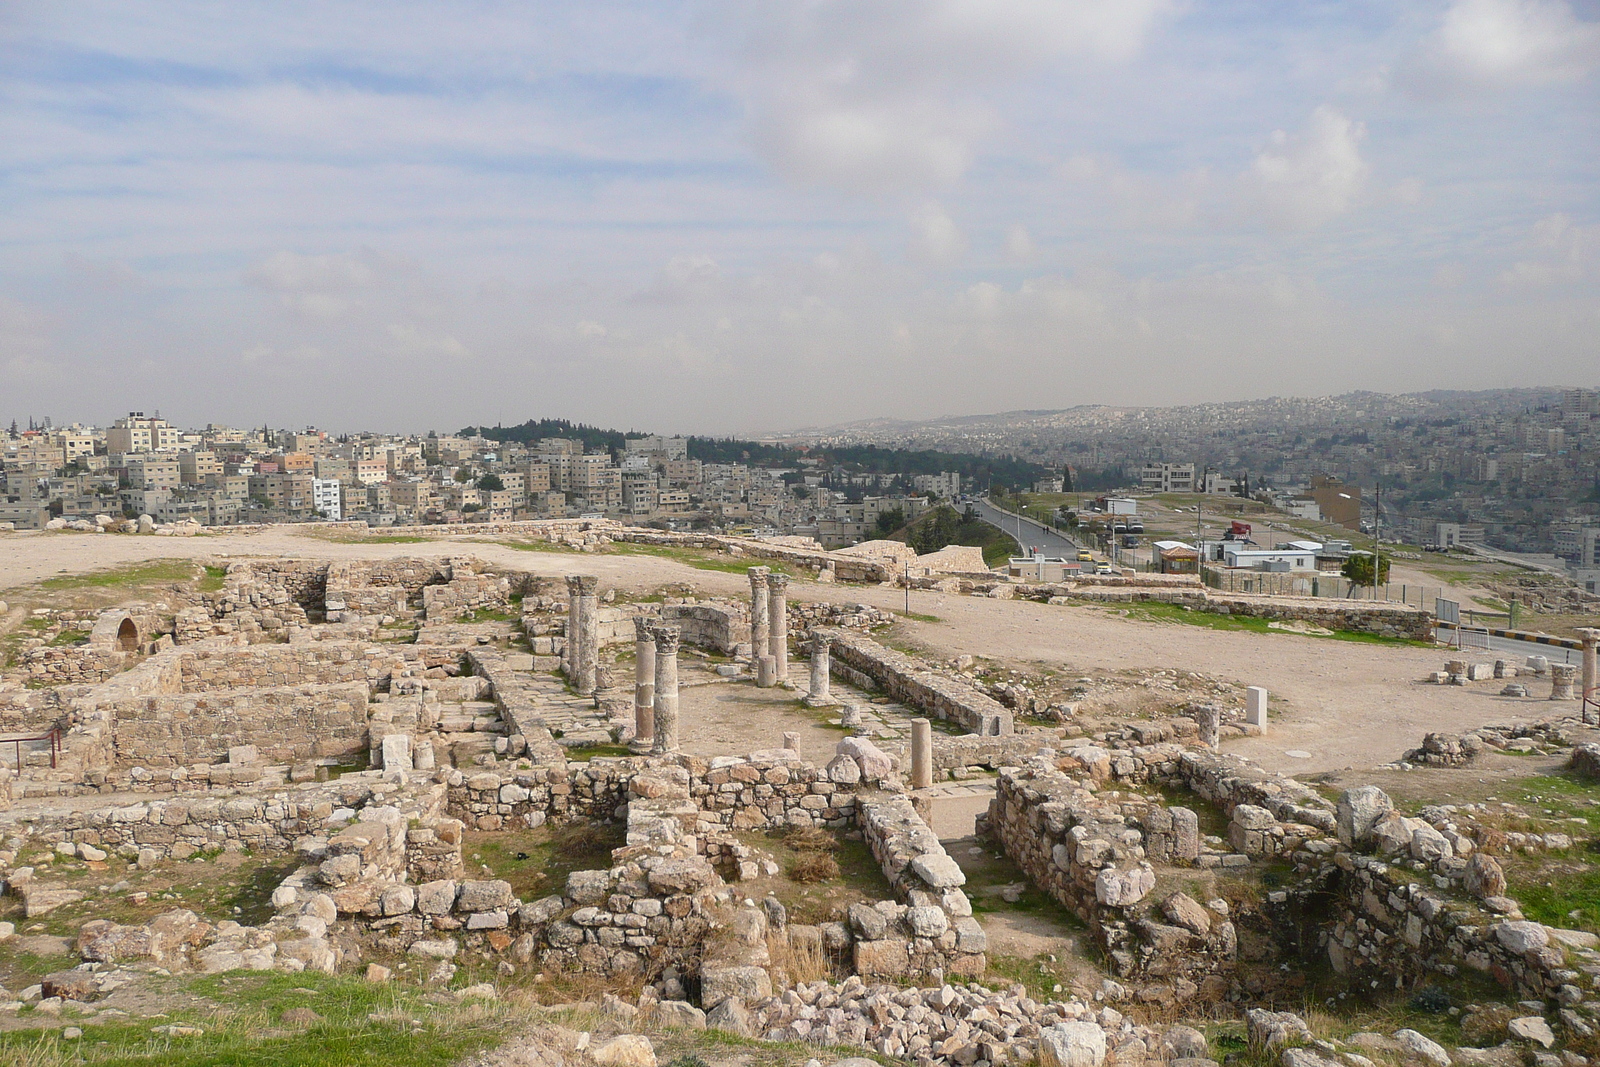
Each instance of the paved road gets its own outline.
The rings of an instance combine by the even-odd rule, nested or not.
[[[1524,656],[1543,655],[1551,662],[1579,665],[1582,653],[1578,650],[1491,635],[1487,638],[1489,646],[1488,651],[1513,654],[1520,661]],[[1452,647],[1456,644],[1454,632],[1442,628],[1439,632],[1441,640],[1448,640]],[[1475,650],[1470,645],[1464,651],[1469,653]],[[1469,631],[1473,628],[1469,623],[1466,627]],[[1475,651],[1485,651],[1480,646]],[[1478,640],[1482,640],[1482,636],[1478,634]]]
[[[1025,555],[1031,547],[1041,547],[1047,556],[1062,556],[1070,560],[1076,560],[1080,545],[1071,538],[1042,525],[1030,518],[1022,518],[1021,523],[1021,541]],[[997,527],[1014,537],[1018,536],[1018,517],[1013,513],[999,510],[983,498],[973,498],[973,506],[983,520]]]

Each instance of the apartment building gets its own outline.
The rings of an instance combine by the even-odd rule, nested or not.
[[[118,419],[107,431],[106,440],[107,451],[111,453],[175,452],[182,447],[182,433],[158,415],[146,418],[143,412],[130,412],[127,417]]]
[[[223,466],[213,451],[190,451],[179,454],[177,460],[180,482],[187,484],[202,484],[208,475],[222,474]]]
[[[334,521],[343,521],[343,485],[337,478],[324,478],[312,477],[312,508],[325,518]]]
[[[1167,493],[1174,492],[1193,492],[1195,488],[1195,464],[1188,463],[1147,462],[1140,471],[1140,486],[1147,491]]]

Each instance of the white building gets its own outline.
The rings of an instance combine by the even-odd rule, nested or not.
[[[1220,542],[1222,561],[1230,568],[1249,569],[1275,572],[1316,571],[1316,550],[1285,548],[1263,548],[1236,542]]]
[[[1142,469],[1140,475],[1140,482],[1143,489],[1154,492],[1192,492],[1195,488],[1195,466],[1192,462],[1179,464],[1159,462],[1147,462]]]
[[[332,521],[342,521],[342,485],[338,479],[329,479],[313,478],[313,509]]]

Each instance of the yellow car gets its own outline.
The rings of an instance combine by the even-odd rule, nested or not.
[[[1098,575],[1111,575],[1116,573],[1114,569],[1109,562],[1101,561],[1095,566],[1095,573]]]
[[[1093,556],[1091,552],[1087,550],[1079,550],[1077,554],[1078,561],[1083,562],[1093,562]]]

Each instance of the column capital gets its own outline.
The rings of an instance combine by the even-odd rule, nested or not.
[[[579,575],[569,579],[569,584],[575,580],[579,594],[585,596],[594,596],[598,588],[598,576],[588,575]]]
[[[679,628],[668,626],[656,626],[650,631],[653,635],[658,656],[671,656],[676,655],[679,649],[681,634]]]
[[[747,573],[753,591],[767,586],[771,572],[769,567],[750,567]]]
[[[770,591],[779,594],[784,594],[789,581],[789,576],[778,572],[772,572],[767,577],[767,583]]]
[[[812,654],[826,654],[830,649],[833,640],[832,636],[824,633],[814,632],[810,635]]]
[[[1575,631],[1585,645],[1589,645],[1600,644],[1600,628],[1586,627],[1576,629]]]
[[[634,620],[636,641],[642,641],[653,640],[652,630],[658,624],[655,620],[645,616],[635,616]]]
[[[569,596],[575,596],[580,595],[582,577],[575,575],[566,575],[565,579],[569,592]]]

